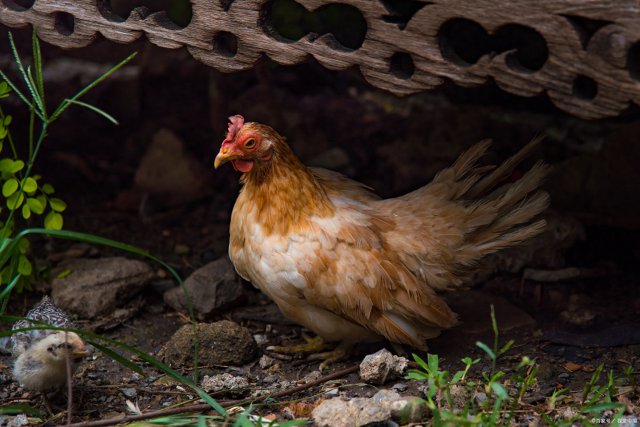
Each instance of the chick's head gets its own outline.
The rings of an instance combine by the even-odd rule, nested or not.
[[[81,358],[90,354],[81,338],[76,333],[60,331],[45,338],[38,343],[34,345],[34,351],[38,352],[43,359],[47,359],[53,362],[65,362],[68,353],[72,359]]]

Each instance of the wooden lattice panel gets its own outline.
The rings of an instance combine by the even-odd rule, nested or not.
[[[640,0],[599,1],[587,0],[432,0],[344,0],[339,3],[356,8],[367,25],[360,46],[345,47],[331,34],[318,35],[310,34],[297,40],[287,40],[271,26],[269,9],[274,2],[263,0],[191,0],[192,16],[190,23],[184,27],[174,24],[163,11],[150,14],[143,8],[134,9],[126,20],[112,12],[109,0],[36,0],[28,8],[20,0],[0,0],[0,23],[12,27],[35,25],[41,38],[49,43],[66,48],[78,48],[92,43],[98,34],[118,43],[129,43],[144,35],[154,44],[167,48],[186,47],[193,57],[212,67],[227,72],[251,68],[263,54],[282,64],[296,64],[313,57],[325,67],[337,70],[357,66],[370,84],[400,95],[410,94],[435,88],[448,79],[462,86],[478,86],[493,80],[503,90],[522,96],[531,96],[545,93],[559,108],[583,118],[596,118],[616,115],[633,103],[640,104]],[[311,13],[331,3],[326,0],[298,0]]]

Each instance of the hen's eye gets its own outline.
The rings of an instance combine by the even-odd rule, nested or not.
[[[249,139],[244,143],[244,147],[248,149],[250,149],[254,148],[256,144],[256,140],[254,139]]]

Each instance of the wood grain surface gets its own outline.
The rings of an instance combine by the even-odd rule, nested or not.
[[[129,43],[145,35],[152,43],[165,48],[186,47],[194,58],[221,71],[230,72],[251,68],[263,54],[281,64],[297,64],[312,57],[329,69],[358,68],[369,83],[399,95],[406,95],[434,88],[449,80],[460,86],[477,86],[494,81],[503,90],[521,96],[547,95],[557,107],[576,116],[591,119],[617,115],[632,104],[640,104],[640,0],[595,1],[591,0],[401,0],[411,5],[410,12],[396,10],[388,0],[342,0],[340,4],[349,5],[360,12],[366,25],[363,41],[356,49],[343,46],[332,34],[309,34],[297,40],[286,39],[273,28],[268,11],[272,2],[265,0],[191,0],[192,17],[187,26],[181,27],[172,22],[165,11],[150,12],[144,7],[135,8],[126,19],[114,13],[108,0],[36,0],[29,8],[16,0],[0,0],[0,23],[10,27],[34,25],[43,41],[65,48],[77,48],[89,45],[100,35],[115,42]],[[297,0],[310,14],[333,2],[325,0]]]

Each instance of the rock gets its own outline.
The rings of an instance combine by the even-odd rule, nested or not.
[[[237,396],[242,395],[248,390],[249,382],[245,377],[238,376],[234,376],[228,373],[222,373],[222,374],[211,376],[205,375],[201,383],[202,388],[207,392],[223,392],[226,394]]]
[[[183,141],[170,130],[163,128],[156,132],[150,145],[142,159],[136,172],[134,180],[137,188],[151,194],[164,196],[163,202],[169,206],[199,199],[210,193],[206,178],[207,174],[200,162],[186,152]]]
[[[178,287],[171,289],[164,294],[164,301],[175,310],[186,311],[184,290],[189,294],[196,316],[202,320],[217,312],[233,306],[243,295],[243,286],[240,278],[236,273],[233,264],[226,256],[205,265],[192,273],[184,282],[184,288]]]
[[[387,405],[390,410],[392,419],[396,420],[402,425],[418,423],[422,422],[429,416],[429,410],[424,400],[418,397],[412,396],[402,397],[388,402]]]
[[[83,318],[91,319],[111,313],[123,305],[146,286],[154,276],[153,270],[144,262],[120,257],[112,257],[110,258],[88,259],[77,259],[61,263],[58,268],[62,271],[71,271],[65,277],[53,279],[52,288],[52,297],[56,305]]]
[[[362,398],[355,398],[348,401],[345,401],[340,398],[332,398],[321,402],[312,412],[312,417],[315,424],[319,427],[352,427],[363,426],[371,424],[378,426],[393,425],[390,421],[391,414],[389,410],[376,403],[372,399]]]
[[[202,323],[196,324],[199,346],[199,365],[226,365],[239,366],[255,359],[260,352],[249,330],[231,321],[225,320],[208,324]],[[188,324],[180,328],[163,347],[159,354],[162,359],[173,367],[186,367],[193,364],[193,349],[194,325]]]
[[[262,355],[259,361],[259,365],[262,370],[269,368],[275,364],[276,360],[273,358],[267,355]]]
[[[312,412],[312,417],[317,426],[355,427],[367,425],[386,426],[397,426],[396,420],[404,424],[419,423],[427,417],[428,409],[423,400],[415,396],[403,397],[393,390],[380,390],[371,398],[355,398],[347,400],[337,397],[326,400],[319,404]]]
[[[408,365],[408,361],[406,358],[393,355],[385,348],[375,353],[365,356],[360,366],[360,378],[364,381],[371,384],[381,385],[388,381],[401,376]]]

